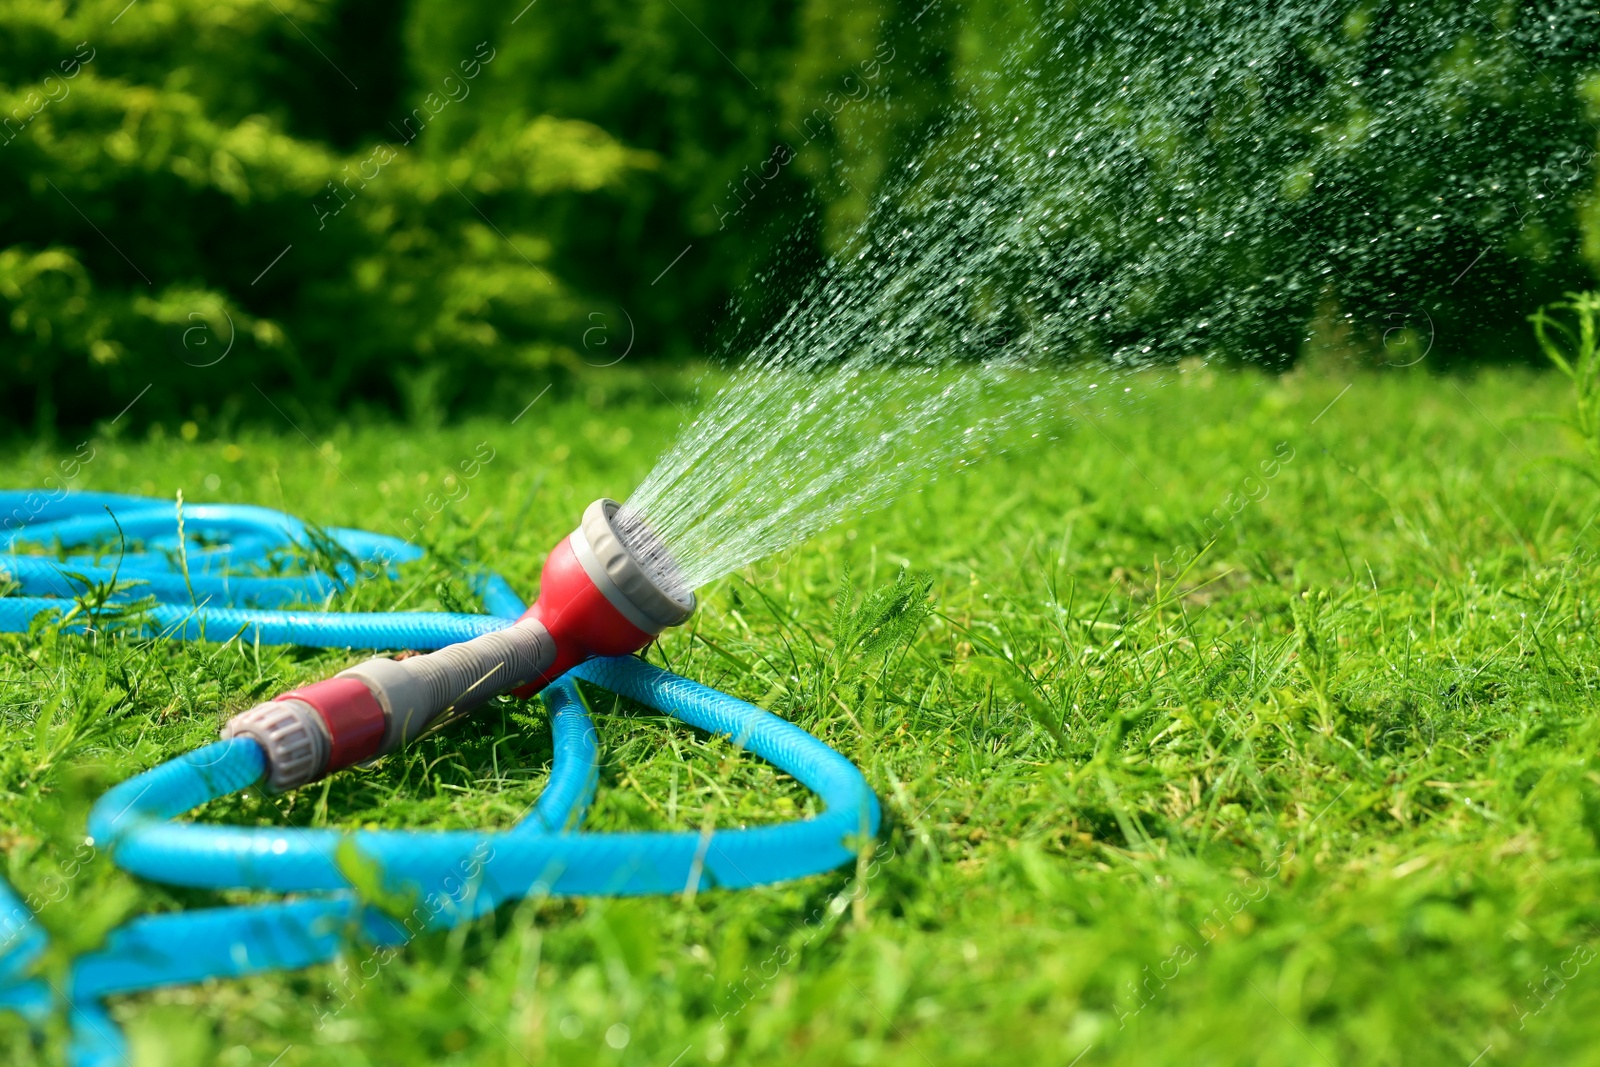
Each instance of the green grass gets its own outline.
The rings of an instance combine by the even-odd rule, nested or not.
[[[890,817],[880,845],[854,868],[771,888],[665,899],[532,902],[453,933],[420,937],[367,981],[359,946],[344,965],[122,998],[113,1004],[149,1064],[923,1064],[1472,1064],[1600,1062],[1591,1022],[1600,1008],[1600,725],[1595,716],[1596,489],[1557,457],[1583,454],[1542,416],[1570,403],[1557,375],[1265,377],[1193,369],[1138,382],[1130,398],[1031,455],[1005,455],[704,591],[704,609],[649,656],[789,717],[860,763]],[[390,531],[484,441],[496,455],[421,535],[437,554],[396,581],[357,589],[346,606],[424,608],[461,602],[461,559],[483,562],[529,590],[546,551],[595,495],[626,493],[670,435],[678,413],[664,403],[610,397],[543,401],[515,426],[307,428],[324,454],[296,433],[101,442],[76,486],[271,505],[319,522]],[[0,639],[0,824],[11,879],[40,895],[63,954],[87,947],[123,913],[215,903],[220,897],[135,882],[98,857],[75,862],[85,807],[104,786],[210,739],[228,713],[353,661],[347,652],[63,637],[48,631]],[[503,703],[398,757],[294,795],[219,802],[204,817],[247,822],[438,827],[505,826],[536,796],[550,753],[539,707]],[[814,802],[782,775],[680,725],[598,700],[605,770],[591,828],[694,828],[790,818]],[[862,635],[872,610],[837,610],[843,579],[882,591],[904,566],[930,575],[933,612],[907,641]],[[32,486],[72,447],[7,451],[0,481]],[[0,1046],[7,1063],[49,1062],[60,1050],[3,1018]],[[1216,541],[1179,579],[1153,568],[1207,542]]]

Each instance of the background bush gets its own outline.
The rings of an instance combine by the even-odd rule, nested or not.
[[[901,157],[923,150],[942,108],[1016,75],[1017,41],[1061,39],[1074,46],[1053,61],[1071,66],[1096,39],[1138,33],[1144,49],[1189,47],[1185,34],[1148,35],[1150,20],[1201,26],[1187,5],[1165,2],[1125,16],[1100,6],[824,0],[737,6],[706,0],[406,0],[111,0],[80,3],[10,0],[0,11],[0,418],[30,432],[114,415],[149,385],[132,419],[272,414],[262,396],[288,411],[368,404],[431,419],[463,408],[519,408],[541,385],[586,362],[689,356],[719,348],[718,328],[759,327],[850,233]],[[1498,257],[1528,266],[1516,314],[1492,300],[1491,329],[1559,290],[1583,282],[1600,258],[1600,227],[1593,204],[1598,15],[1574,3],[1474,5],[1476,23],[1396,3],[1321,4],[1296,45],[1306,68],[1293,107],[1349,111],[1348,63],[1381,61],[1391,30],[1439,26],[1427,49],[1413,50],[1398,112],[1430,120],[1409,158],[1438,164],[1397,172],[1394,153],[1324,146],[1338,161],[1344,186],[1412,208],[1444,178],[1489,174],[1522,130],[1540,130],[1542,204],[1508,223],[1507,204],[1453,218],[1448,242],[1409,245],[1407,275],[1441,285],[1480,250],[1473,227],[1494,235]],[[1096,136],[1148,131],[1163,102],[1154,85],[1125,109],[1095,112]],[[1274,344],[1291,341],[1320,295],[1302,293],[1286,305]],[[1248,144],[1227,144],[1229,167],[1250,171]],[[1255,119],[1291,127],[1295,114]]]

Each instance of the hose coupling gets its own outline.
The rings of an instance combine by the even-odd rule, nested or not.
[[[265,752],[268,787],[279,791],[296,788],[343,768],[393,752],[435,726],[473,710],[501,692],[529,697],[582,661],[598,656],[621,656],[640,651],[665,629],[688,619],[697,606],[693,592],[673,592],[661,569],[676,567],[664,545],[647,530],[635,524],[626,539],[616,530],[617,501],[603,498],[588,506],[578,527],[551,551],[541,573],[539,598],[515,624],[439,650],[402,659],[375,657],[325,680],[286,693],[229,719],[221,736],[254,739]]]
[[[555,658],[555,647],[546,628],[531,620],[430,653],[397,659],[378,656],[323,681],[291,691],[231,718],[222,730],[223,737],[251,737],[265,751],[268,787],[281,791],[295,788],[356,763],[369,761],[404,746],[431,727],[475,709],[494,696],[539,678]]]

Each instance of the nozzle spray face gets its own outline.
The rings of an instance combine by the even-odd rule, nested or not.
[[[682,623],[692,614],[697,600],[684,584],[679,568],[663,541],[643,522],[643,516],[626,510],[614,500],[601,499],[588,506],[579,528],[569,539],[586,573],[617,610],[643,631],[656,635],[665,628]]]
[[[643,648],[666,628],[683,623],[697,606],[693,592],[668,591],[636,551],[619,534],[614,520],[621,506],[615,500],[601,499],[588,506],[579,526],[551,552],[542,571],[539,597],[522,620],[539,622],[554,636],[557,657],[540,684],[547,683],[582,661],[597,656],[627,655]],[[540,686],[528,686],[516,691],[519,696],[534,692]]]
[[[264,749],[271,788],[292,789],[348,766],[396,750],[444,718],[465,714],[503,691],[529,697],[580,662],[593,657],[624,655],[640,650],[666,628],[684,622],[697,606],[693,593],[683,588],[668,550],[642,522],[624,524],[626,536],[618,532],[618,502],[604,498],[588,506],[578,527],[552,550],[541,573],[539,598],[514,625],[434,652],[397,659],[378,657],[232,717],[223,729],[223,737],[250,737]]]

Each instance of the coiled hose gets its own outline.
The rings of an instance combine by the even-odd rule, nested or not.
[[[353,932],[377,946],[399,946],[423,930],[453,926],[527,895],[635,895],[763,884],[825,871],[850,861],[879,825],[879,803],[855,765],[801,729],[745,702],[626,656],[585,662],[547,689],[555,754],[546,788],[525,817],[509,830],[494,832],[345,831],[199,825],[172,821],[190,809],[258,782],[264,773],[263,750],[247,737],[221,741],[174,759],[110,789],[92,808],[87,826],[91,841],[132,874],[174,885],[318,894],[258,905],[214,908],[135,918],[112,932],[100,949],[74,960],[64,988],[33,972],[48,943],[45,932],[15,892],[0,879],[0,1006],[40,1022],[59,1009],[71,1019],[75,1067],[107,1067],[126,1063],[126,1042],[100,1002],[104,997],[216,977],[235,977],[326,962],[348,945]],[[334,575],[244,576],[235,573],[283,551],[305,550],[323,536],[359,564],[384,568],[422,556],[420,549],[394,538],[340,527],[314,532],[292,516],[261,507],[202,505],[183,508],[184,527],[211,547],[181,543],[172,504],[120,494],[0,492],[0,574],[24,594],[0,598],[0,631],[25,632],[40,615],[70,608],[90,583],[140,582],[122,597],[153,596],[159,603],[124,629],[151,636],[370,649],[436,649],[509,626],[526,608],[504,580],[493,574],[477,581],[489,615],[291,611],[281,605],[323,599],[357,576],[354,565],[340,564]],[[787,772],[821,797],[823,814],[781,825],[709,832],[577,833],[594,795],[598,770],[596,734],[576,681],[595,684],[733,742]],[[412,914],[397,917],[360,901],[340,868],[338,851],[349,843],[378,866],[385,891],[417,901]],[[138,538],[145,548],[108,569],[93,555],[66,551],[121,537]],[[21,543],[55,547],[62,558],[17,554]],[[88,619],[64,627],[82,633]],[[188,576],[176,565],[182,549]]]

